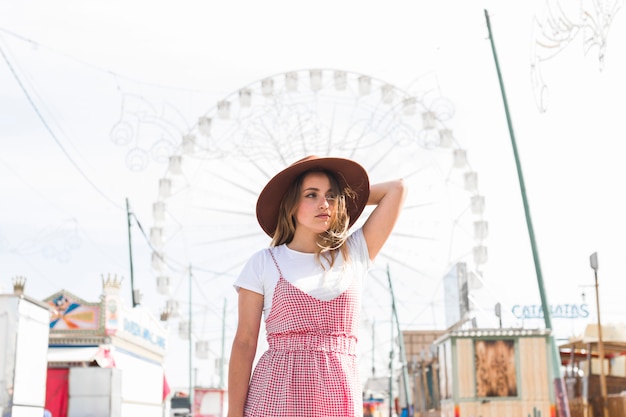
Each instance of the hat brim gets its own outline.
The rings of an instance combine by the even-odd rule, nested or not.
[[[309,156],[294,163],[277,174],[269,181],[261,192],[257,201],[256,212],[259,225],[272,238],[276,230],[280,205],[283,198],[289,186],[302,174],[310,170],[320,169],[334,173],[339,182],[342,189],[348,187],[356,193],[355,198],[346,198],[346,204],[349,217],[349,226],[353,225],[362,213],[368,201],[370,189],[368,176],[366,170],[359,164],[351,160],[343,158]]]

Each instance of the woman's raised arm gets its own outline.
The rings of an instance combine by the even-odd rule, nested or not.
[[[371,185],[369,199],[367,205],[377,205],[366,221],[363,227],[363,232],[367,245],[370,259],[374,260],[391,233],[401,211],[407,191],[402,179],[395,180]]]

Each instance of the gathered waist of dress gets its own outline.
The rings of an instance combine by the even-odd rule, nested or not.
[[[357,340],[354,336],[340,335],[332,335],[313,333],[284,333],[280,334],[269,334],[268,337],[269,350],[293,350],[322,351],[334,352],[351,355],[356,354],[356,344]]]

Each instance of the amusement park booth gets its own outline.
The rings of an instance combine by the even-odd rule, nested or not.
[[[0,415],[15,417],[39,417],[43,415],[44,411],[46,380],[46,352],[47,348],[49,311],[46,305],[23,294],[24,279],[15,285],[16,290],[14,294],[0,294]]]
[[[413,407],[415,417],[430,417],[438,415],[439,401],[437,375],[437,362],[433,343],[441,337],[446,332],[442,330],[430,330],[426,331],[414,330],[404,330],[403,337],[407,361],[408,375],[412,389]]]
[[[49,327],[48,372],[47,379],[46,406],[54,417],[76,417],[89,415],[95,417],[163,417],[164,401],[169,391],[165,378],[163,364],[166,351],[166,330],[159,321],[140,306],[131,308],[123,305],[120,295],[121,280],[110,278],[103,279],[103,294],[98,302],[88,302],[65,290],[55,293],[44,300],[52,309]]]
[[[567,343],[559,347],[562,363],[564,367],[568,398],[572,417],[604,417],[602,387],[603,377],[606,388],[608,417],[626,417],[626,325],[602,325],[602,348],[604,357],[602,362],[600,356],[600,341],[597,324],[588,324],[582,336],[570,339]]]
[[[551,393],[553,385],[550,373],[550,346],[549,330],[513,329],[472,329],[449,331],[434,343],[437,352],[438,380],[438,388],[440,399],[440,417],[468,417],[472,416],[493,417],[504,417],[551,416],[556,412]]]

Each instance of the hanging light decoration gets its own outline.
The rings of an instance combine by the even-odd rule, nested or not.
[[[183,136],[182,141],[182,149],[183,153],[189,155],[194,153],[195,152],[196,144],[196,139],[195,135],[191,134],[188,134]]]
[[[152,144],[150,151],[151,158],[156,162],[161,163],[167,162],[170,155],[173,154],[174,148],[173,143],[168,140],[163,138],[163,139],[157,141]]]
[[[251,106],[251,100],[252,90],[248,88],[244,88],[239,91],[239,99],[240,107],[245,108],[246,108]]]
[[[270,78],[266,78],[261,81],[261,88],[262,94],[266,97],[267,97],[273,94],[274,80]]]
[[[163,178],[159,180],[159,193],[160,197],[165,198],[171,196],[171,180],[167,178]]]
[[[381,98],[382,100],[385,104],[389,104],[393,102],[394,96],[394,86],[389,84],[386,84],[381,87]]]
[[[581,36],[580,45],[584,45],[582,52],[586,55],[592,48],[597,47],[598,55],[598,69],[602,72],[604,67],[609,30],[614,18],[624,3],[624,0],[604,0],[600,1],[577,2],[555,1],[553,7],[546,7],[543,13],[534,17],[532,31],[533,35],[531,53],[531,78],[533,91],[538,108],[542,112],[547,111],[549,96],[549,89],[547,83],[544,79],[542,67],[551,59],[564,51],[567,47],[578,43],[573,41],[576,37]],[[575,14],[565,13],[568,9],[562,6],[579,3]]]
[[[226,100],[223,100],[217,103],[217,113],[219,118],[222,119],[228,119],[230,116],[230,102]]]
[[[464,175],[464,186],[465,190],[470,191],[472,192],[477,190],[478,184],[477,173],[473,171],[469,171],[471,172],[466,172]]]
[[[126,158],[126,164],[130,170],[134,172],[138,172],[144,170],[148,164],[150,158],[148,153],[143,149],[137,147],[132,149],[127,153]]]
[[[335,89],[339,91],[343,91],[346,90],[347,86],[347,75],[345,71],[335,71],[334,74],[334,83]]]
[[[295,72],[289,72],[285,74],[285,76],[286,90],[289,92],[293,92],[297,91],[298,78],[298,74]]]
[[[314,69],[310,70],[310,86],[312,91],[316,92],[322,89],[322,71],[318,69]]]
[[[359,77],[359,94],[362,95],[366,95],[370,94],[371,90],[371,78],[363,75]]]
[[[453,135],[451,130],[446,128],[439,130],[440,143],[439,146],[443,148],[448,148],[452,147],[453,143]]]

